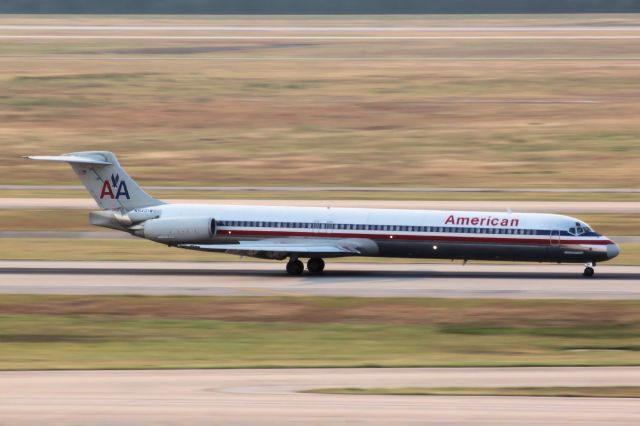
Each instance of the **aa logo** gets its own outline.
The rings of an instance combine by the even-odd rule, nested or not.
[[[110,180],[104,180],[100,196],[100,199],[103,199],[107,197],[111,199],[118,199],[122,196],[126,197],[126,199],[131,199],[125,181],[120,179],[117,173],[114,177],[113,173]]]

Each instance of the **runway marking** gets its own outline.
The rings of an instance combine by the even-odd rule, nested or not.
[[[160,54],[153,54],[153,56],[141,57],[129,56],[125,53],[120,56],[107,56],[87,54],[80,54],[72,57],[53,54],[37,55],[0,55],[0,60],[31,59],[46,60],[77,61],[164,61],[169,60],[192,61],[202,60],[223,61],[338,61],[342,60],[359,61],[468,61],[472,62],[491,61],[554,61],[558,62],[569,61],[625,61],[630,62],[639,61],[640,57],[520,57],[435,57],[431,56],[415,57],[399,57],[395,56],[377,57],[367,57],[347,56],[341,57],[265,56],[257,57],[235,56],[199,56],[195,55],[173,56],[164,56]]]
[[[365,41],[398,40],[633,40],[640,39],[640,35],[614,35],[610,36],[602,35],[548,36],[332,36],[328,35],[308,36],[273,36],[269,35],[261,36],[215,36],[199,35],[187,36],[155,35],[0,35],[0,39],[42,39],[46,40],[69,39],[106,39],[139,40],[342,40]]]

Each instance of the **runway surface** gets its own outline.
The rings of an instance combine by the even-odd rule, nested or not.
[[[65,262],[1,261],[0,266],[0,294],[91,294],[185,295],[254,296],[339,296],[368,297],[432,297],[455,298],[566,299],[640,300],[640,267],[599,265],[594,278],[583,278],[581,265],[513,264],[508,265],[482,264],[441,264],[351,263],[327,262],[327,270],[322,276],[288,276],[284,271],[284,262],[229,262],[194,263],[114,262]]]
[[[578,40],[601,39],[637,39],[640,28],[636,25],[559,25],[555,26],[543,25],[499,25],[495,26],[467,25],[450,26],[442,25],[414,25],[405,22],[406,25],[326,25],[312,24],[308,26],[275,24],[269,25],[203,25],[199,24],[181,25],[154,24],[140,25],[52,25],[48,24],[14,25],[0,25],[0,39],[134,39],[177,40],[213,40],[217,39],[250,40],[277,39],[317,40],[360,40],[364,41],[389,40],[469,40],[482,39],[505,40],[539,40],[556,39]]]
[[[601,368],[488,368],[344,369],[190,370],[132,371],[34,371],[0,372],[0,423],[15,425],[58,425],[81,424],[119,425],[140,424],[181,424],[188,425],[209,424],[432,424],[445,425],[462,424],[579,424],[584,425],[639,424],[640,410],[637,399],[598,398],[398,396],[367,396],[300,394],[299,390],[328,387],[470,386],[577,386],[640,385],[640,367],[607,367]]]
[[[116,24],[94,25],[85,25],[15,24],[13,25],[0,25],[0,31],[65,31],[80,32],[87,31],[108,32],[133,31],[147,32],[159,31],[164,32],[171,31],[184,32],[202,31],[257,32],[361,32],[404,32],[408,31],[427,32],[552,32],[558,31],[562,32],[571,31],[601,32],[640,31],[640,26],[634,25],[595,25],[591,26],[583,25],[557,25],[537,26],[533,25],[489,26],[444,26],[440,25],[422,26],[406,26],[402,25],[372,26],[368,25],[350,26],[284,26],[280,25],[258,26],[234,25],[160,25],[156,24],[138,25],[120,25]]]
[[[563,213],[613,213],[617,214],[640,213],[640,202],[619,202],[531,201],[456,201],[382,200],[276,200],[254,199],[164,199],[170,203],[190,203],[232,205],[326,207],[375,208],[433,210],[451,210],[496,211]],[[0,198],[0,209],[99,209],[93,199],[86,198]]]
[[[0,39],[11,40],[330,40],[371,41],[394,40],[520,40],[635,40],[640,39],[640,35],[552,35],[548,36],[538,35],[515,36],[511,35],[487,36],[478,35],[468,36],[363,36],[353,36],[317,35],[309,36],[303,35],[287,36],[265,35],[250,36],[236,35],[121,35],[97,35],[93,34],[77,35],[6,35],[0,34]]]

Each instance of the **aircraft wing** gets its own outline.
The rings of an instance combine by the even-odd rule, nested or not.
[[[296,241],[294,242],[266,240],[259,240],[255,241],[242,241],[238,243],[220,244],[181,244],[177,247],[203,251],[220,252],[262,258],[282,259],[294,255],[298,255],[306,257],[311,256],[341,256],[360,255],[362,254],[357,245],[351,244],[343,240],[329,241],[319,241],[313,240],[306,242]]]

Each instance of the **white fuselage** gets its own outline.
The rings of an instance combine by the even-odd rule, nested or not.
[[[263,207],[220,205],[168,204],[139,210],[151,211],[162,219],[177,218],[215,218],[216,228],[210,243],[234,243],[239,241],[272,239],[276,241],[291,240],[339,240],[352,239],[373,241],[365,255],[378,256],[463,259],[548,261],[559,262],[593,262],[607,260],[619,254],[618,246],[611,240],[593,231],[582,221],[563,215],[503,212],[435,211],[380,209],[284,207]]]

